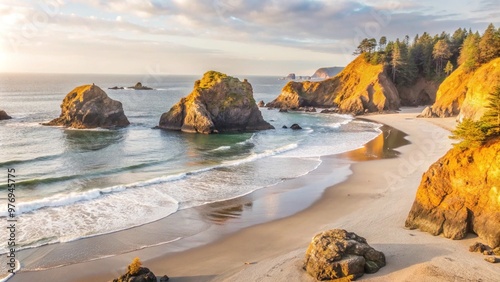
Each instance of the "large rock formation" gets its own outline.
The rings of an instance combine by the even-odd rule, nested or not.
[[[464,118],[469,118],[474,120],[478,120],[482,117],[486,110],[487,105],[489,104],[488,100],[491,93],[495,91],[496,87],[500,87],[500,57],[484,65],[479,69],[475,73],[469,80],[467,93],[462,105],[458,118],[461,122]]]
[[[215,71],[210,71],[204,74],[201,80],[196,81],[192,92],[187,97],[183,98],[168,111],[161,116],[159,124],[159,128],[171,130],[179,130],[192,133],[202,133],[206,134],[218,132],[237,132],[273,129],[274,127],[265,121],[253,97],[252,85],[245,80],[242,83],[240,80]]]
[[[464,107],[463,114],[460,115],[460,119],[466,117],[477,119],[482,115],[482,111],[487,95],[493,91],[496,86],[500,84],[500,57],[483,65],[475,71],[467,73],[462,66],[457,69],[441,83],[436,95],[436,102],[431,106],[433,116],[444,117],[458,116]]]
[[[495,140],[491,140],[482,147],[462,150],[458,148],[453,148],[443,157],[433,164],[423,176],[414,202],[405,224],[409,229],[417,228],[435,235],[443,234],[446,238],[457,239],[464,238],[467,232],[474,232],[481,238],[485,239],[492,247],[500,246],[500,138]]]
[[[84,85],[75,88],[66,95],[61,106],[61,116],[43,125],[62,126],[82,129],[85,128],[97,128],[95,127],[108,128],[124,127],[130,124],[124,113],[121,102],[110,99],[103,90],[97,86],[93,85]]]
[[[436,94],[440,83],[420,77],[417,80],[415,84],[411,86],[401,86],[397,87],[402,106],[413,106],[430,105],[434,103],[436,99]]]
[[[374,65],[367,63],[363,55],[361,55],[348,65],[343,71],[333,78],[318,82],[290,82],[282,88],[282,93],[273,101],[267,104],[268,107],[297,109],[301,107],[323,107],[327,108],[338,106],[340,111],[346,113],[361,114],[365,112],[380,112],[384,110],[398,110],[400,103],[397,89],[386,74],[382,64]]]
[[[307,250],[303,268],[318,281],[340,279],[342,278],[349,279],[344,281],[350,281],[360,277],[365,273],[375,273],[386,264],[385,257],[383,253],[376,250],[369,246],[364,238],[342,229],[334,229],[317,234],[312,240]]]
[[[317,70],[315,72],[312,76],[313,79],[327,79],[335,76],[339,73],[345,68],[341,67],[323,67],[325,68],[320,68]]]
[[[4,110],[0,110],[0,120],[2,120],[11,119],[12,117],[7,114]]]

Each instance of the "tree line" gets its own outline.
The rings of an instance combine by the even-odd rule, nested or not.
[[[494,25],[490,24],[482,35],[469,29],[459,28],[452,34],[444,32],[432,36],[426,32],[421,35],[416,35],[412,41],[407,34],[402,40],[388,41],[386,36],[382,36],[378,41],[374,38],[366,38],[361,41],[353,54],[363,54],[368,62],[375,64],[385,63],[394,83],[398,85],[413,85],[420,76],[430,80],[442,80],[462,64],[466,72],[473,71],[481,65],[495,58],[500,57],[500,28],[496,29]]]

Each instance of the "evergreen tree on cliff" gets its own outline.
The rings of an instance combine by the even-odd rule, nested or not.
[[[489,99],[489,103],[487,107],[488,109],[482,118],[482,119],[486,125],[487,129],[487,136],[490,137],[496,136],[500,136],[500,86],[498,86],[495,91],[490,95]]]
[[[495,28],[492,22],[487,28],[484,33],[479,42],[479,63],[486,63],[495,58],[500,56],[500,37]]]
[[[480,39],[479,34],[475,33],[470,33],[465,40],[463,44],[459,59],[459,64],[462,64],[466,72],[474,71],[479,65],[479,57],[480,55],[478,46]]]
[[[445,39],[441,39],[434,45],[433,52],[433,56],[436,62],[436,74],[441,75],[441,73],[443,69],[444,62],[449,59],[452,55],[450,48],[446,40]]]

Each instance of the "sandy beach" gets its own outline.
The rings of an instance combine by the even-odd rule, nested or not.
[[[291,216],[249,227],[223,237],[212,243],[184,251],[162,255],[160,247],[153,247],[113,257],[36,272],[19,272],[10,281],[108,281],[119,276],[133,257],[140,256],[145,265],[158,276],[166,274],[174,281],[314,281],[301,268],[305,251],[312,237],[318,232],[333,228],[342,228],[366,238],[369,244],[386,255],[388,265],[375,274],[365,275],[359,280],[374,281],[498,281],[500,270],[498,265],[485,262],[482,255],[468,252],[468,245],[480,240],[472,236],[462,241],[454,241],[415,230],[404,229],[404,222],[412,204],[423,172],[450,148],[452,141],[447,138],[455,123],[454,119],[417,119],[416,115],[422,108],[411,108],[396,114],[372,115],[365,118],[391,126],[408,134],[406,139],[412,143],[396,149],[401,153],[399,157],[357,162],[351,165],[352,173],[347,180],[326,189],[319,199],[311,206]],[[328,159],[314,175],[318,180],[307,185],[324,185],[323,180],[332,172],[328,168]]]

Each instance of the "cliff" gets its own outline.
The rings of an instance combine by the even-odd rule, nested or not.
[[[398,110],[400,103],[397,89],[385,72],[383,64],[373,65],[366,62],[364,56],[360,55],[343,70],[343,71],[333,78],[318,82],[290,82],[284,86],[280,95],[274,100],[266,105],[269,107],[282,108],[297,109],[301,107],[331,107],[338,106],[340,112],[357,114],[361,114],[367,112],[380,112],[384,110]]]
[[[399,86],[397,87],[402,106],[416,106],[429,105],[433,104],[436,100],[436,95],[440,83],[420,77],[417,80],[414,85],[408,86]]]
[[[335,76],[339,73],[345,68],[342,67],[323,67],[325,68],[320,68],[317,70],[315,72],[312,76],[312,78],[317,79],[327,79]]]
[[[500,82],[500,57],[483,65],[475,71],[467,73],[462,66],[458,67],[455,71],[442,82],[437,92],[435,102],[425,116],[447,117],[460,115],[460,119],[466,117],[478,120],[484,112],[482,111],[486,98]]]
[[[202,79],[195,82],[194,89],[187,97],[183,98],[168,111],[161,116],[158,127],[169,130],[179,130],[185,132],[206,134],[220,132],[238,132],[264,130],[274,128],[262,118],[262,114],[258,108],[253,97],[252,85],[245,80],[242,83],[239,79],[214,71],[210,71],[205,73]]]
[[[95,127],[107,128],[124,127],[130,124],[124,113],[121,102],[109,98],[103,90],[97,86],[93,85],[84,85],[75,88],[66,95],[61,105],[61,115],[57,118],[42,125],[61,126],[83,129],[86,128],[97,128]]]
[[[458,118],[461,122],[464,118],[469,118],[475,120],[479,120],[485,112],[485,109],[488,104],[488,98],[490,93],[494,92],[495,88],[500,86],[500,57],[484,65],[476,71],[469,81],[466,96],[461,107]]]
[[[500,246],[500,138],[491,140],[481,147],[462,150],[458,148],[453,148],[444,156],[432,165],[423,176],[412,207],[407,218],[405,226],[412,229],[416,228],[434,235],[441,235],[453,239],[460,239],[465,237],[468,232],[473,232],[485,240],[493,247]]]

